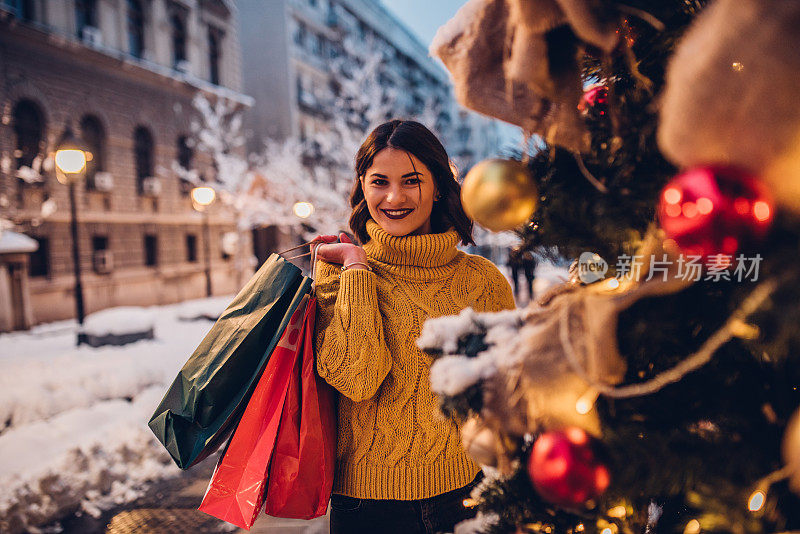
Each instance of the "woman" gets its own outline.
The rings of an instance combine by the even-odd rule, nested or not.
[[[472,244],[472,224],[460,204],[460,188],[453,175],[445,149],[431,132],[418,122],[394,120],[379,126],[369,134],[356,156],[356,177],[351,195],[350,227],[363,247],[353,243],[343,233],[339,244],[334,236],[321,236],[318,257],[317,369],[320,375],[339,391],[337,466],[331,503],[331,533],[373,532],[432,533],[453,530],[454,524],[475,514],[462,503],[479,479],[480,468],[462,449],[458,424],[440,414],[429,384],[429,367],[433,360],[414,345],[426,318],[456,314],[468,306],[478,311],[498,311],[515,307],[509,283],[489,260],[458,251],[456,243]]]

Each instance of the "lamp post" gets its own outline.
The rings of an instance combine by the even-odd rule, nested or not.
[[[87,160],[91,159],[91,153],[85,150],[75,137],[68,125],[57,146],[54,158],[57,178],[60,183],[68,186],[69,190],[70,214],[70,222],[72,241],[72,249],[75,284],[75,296],[76,312],[78,323],[83,325],[85,314],[81,276],[78,226],[75,189],[77,184],[81,182],[85,176]]]
[[[191,194],[193,208],[202,214],[203,234],[205,262],[206,296],[212,296],[211,269],[210,234],[210,229],[208,213],[208,209],[215,200],[216,196],[215,190],[211,187],[204,186],[193,188]]]

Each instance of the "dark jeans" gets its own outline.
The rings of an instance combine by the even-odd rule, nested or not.
[[[408,501],[398,500],[382,500],[360,499],[333,493],[331,500],[330,525],[330,534],[389,533],[405,534],[452,532],[456,523],[475,517],[478,510],[474,507],[465,507],[463,501],[469,497],[472,490],[483,476],[480,472],[471,483],[464,487],[425,499]]]

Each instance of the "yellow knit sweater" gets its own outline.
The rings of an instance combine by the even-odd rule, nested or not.
[[[460,236],[454,231],[417,236],[393,237],[370,220],[366,227],[371,240],[364,246],[372,271],[352,269],[341,272],[338,266],[319,261],[316,288],[318,315],[316,325],[317,368],[320,375],[339,391],[337,466],[333,492],[359,498],[411,500],[426,498],[462,487],[470,482],[481,468],[464,453],[457,423],[440,415],[429,382],[429,368],[433,360],[416,347],[415,342],[426,318],[456,314],[468,306],[480,311],[496,311],[515,308],[509,283],[491,262],[481,257],[463,253],[455,248]]]

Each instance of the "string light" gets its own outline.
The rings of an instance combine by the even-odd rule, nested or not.
[[[710,214],[713,210],[713,206],[714,208],[713,202],[708,197],[702,197],[697,200],[696,206],[697,204],[697,209],[700,214],[705,215]]]
[[[761,510],[764,504],[766,495],[762,490],[758,490],[751,495],[748,503],[748,507],[749,511],[754,512]]]
[[[681,200],[682,196],[682,192],[676,188],[672,187],[665,190],[663,194],[664,199],[667,204],[678,204]]]
[[[577,400],[576,405],[576,412],[581,415],[586,415],[592,410],[593,406],[599,395],[597,391],[593,389],[590,389],[585,393]]]
[[[470,508],[474,507],[478,505],[478,502],[476,500],[469,498],[465,499],[464,499],[462,503],[464,507],[469,508]]]
[[[607,514],[608,516],[618,518],[622,518],[626,517],[627,513],[627,508],[623,505],[619,505],[609,510]]]
[[[753,206],[753,213],[755,217],[759,222],[763,222],[768,220],[771,216],[771,212],[770,207],[768,203],[764,201],[756,201]]]
[[[583,523],[579,523],[575,528],[575,532],[579,532],[577,533],[583,532],[585,531],[585,527]]]
[[[684,530],[684,534],[699,534],[701,531],[701,525],[697,519],[693,519],[688,522]]]

